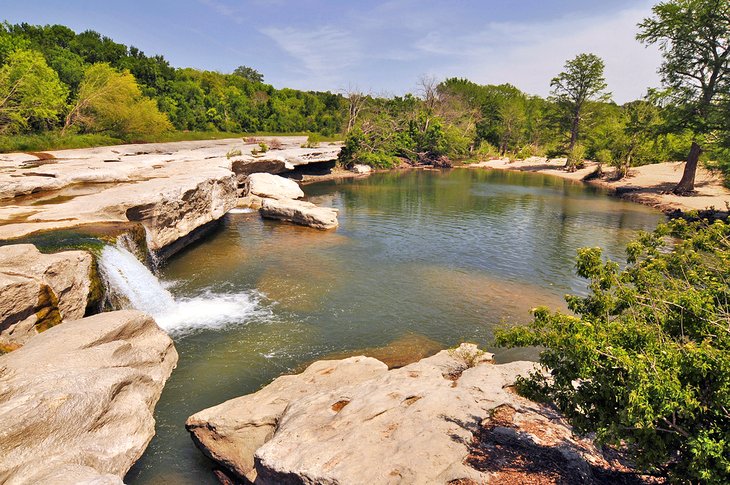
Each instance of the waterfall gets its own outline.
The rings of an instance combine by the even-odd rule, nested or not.
[[[230,324],[243,323],[250,318],[265,311],[259,307],[259,296],[253,292],[230,293],[222,294],[208,291],[191,298],[176,298],[168,291],[154,274],[129,251],[121,243],[116,246],[104,246],[99,261],[99,268],[104,278],[114,306],[139,310],[149,314],[155,319],[159,326],[170,333],[186,333],[203,328],[219,328]]]

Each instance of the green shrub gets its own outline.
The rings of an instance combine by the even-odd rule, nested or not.
[[[602,165],[612,165],[614,160],[613,154],[610,150],[606,149],[602,149],[597,151],[595,155],[595,161]]]
[[[257,155],[265,153],[269,150],[269,148],[267,144],[263,142],[259,142],[258,144],[258,148],[255,148],[251,150],[252,155]]]
[[[315,148],[319,147],[322,140],[322,138],[319,134],[311,133],[313,134],[309,134],[307,141],[303,144],[300,146],[303,148]]]
[[[239,149],[232,149],[228,151],[226,155],[227,159],[229,159],[233,157],[241,156],[242,155],[242,151]]]
[[[584,165],[585,148],[580,144],[575,144],[573,148],[567,153],[567,159],[566,168],[571,171],[582,168]]]
[[[623,271],[618,263],[604,262],[600,248],[585,248],[578,251],[577,273],[590,281],[588,296],[566,296],[571,315],[542,308],[534,310],[534,321],[528,326],[498,331],[497,344],[504,346],[541,346],[540,362],[549,370],[549,377],[537,372],[520,381],[520,387],[554,402],[579,433],[595,432],[598,442],[622,447],[633,455],[639,465],[656,472],[667,472],[677,483],[730,483],[730,225],[722,222],[688,221],[678,219],[659,226],[653,233],[643,234],[628,246],[628,265]]]
[[[522,160],[532,157],[545,156],[546,153],[544,149],[539,146],[535,144],[529,144],[524,146],[515,154],[515,158]]]

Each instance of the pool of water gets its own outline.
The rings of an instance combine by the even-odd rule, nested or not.
[[[161,280],[177,302],[186,305],[184,312],[197,318],[166,319],[164,326],[175,339],[180,359],[156,409],[157,433],[146,453],[125,478],[128,484],[216,484],[210,464],[194,446],[183,426],[190,414],[234,397],[253,392],[283,373],[291,372],[318,358],[365,352],[382,357],[394,365],[469,340],[488,348],[496,325],[529,321],[529,309],[542,304],[564,309],[563,294],[585,292],[585,282],[573,275],[576,248],[600,245],[611,258],[623,259],[625,245],[638,230],[651,230],[663,216],[656,210],[610,198],[599,190],[548,176],[536,174],[462,169],[442,172],[424,171],[376,174],[366,178],[316,184],[304,187],[310,201],[339,209],[339,230],[324,232],[260,219],[257,213],[228,213],[219,231],[173,258],[162,270]],[[233,305],[231,312],[207,322],[205,305],[222,298]],[[532,351],[497,351],[499,361],[535,357]]]

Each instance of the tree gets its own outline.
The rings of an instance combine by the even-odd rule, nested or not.
[[[664,58],[660,71],[663,83],[667,89],[666,95],[675,107],[680,127],[689,128],[695,133],[681,180],[674,189],[675,194],[684,195],[694,191],[695,176],[700,156],[705,148],[706,136],[719,129],[728,130],[727,121],[721,114],[721,106],[730,98],[730,3],[726,0],[669,0],[653,7],[653,16],[644,20],[639,26],[641,30],[637,37],[641,41],[648,44],[658,44]]]
[[[118,72],[107,63],[98,63],[87,68],[79,88],[79,93],[66,118],[64,131],[70,127],[79,124],[89,131],[104,131],[119,136],[159,134],[172,128],[166,116],[159,111],[155,101],[143,96],[133,75],[128,71]]]
[[[566,169],[574,171],[576,167],[576,162],[571,155],[575,150],[576,144],[578,143],[581,123],[585,114],[586,104],[590,101],[606,101],[610,99],[611,94],[605,92],[607,86],[604,76],[604,61],[594,54],[580,54],[573,59],[566,62],[564,69],[558,76],[552,79],[551,83],[553,100],[561,107],[570,127],[570,141],[567,150],[569,154]]]
[[[540,361],[549,372],[549,377],[539,371],[518,383],[522,392],[554,402],[579,432],[595,432],[600,443],[625,447],[642,466],[661,473],[667,472],[679,483],[730,483],[730,223],[689,222],[679,219],[659,226],[653,233],[644,234],[628,246],[629,264],[623,271],[614,261],[603,262],[600,248],[585,248],[578,251],[577,274],[590,280],[588,296],[566,296],[571,315],[540,308],[534,311],[534,320],[528,327],[516,327],[498,332],[498,344],[508,346],[542,346]]]
[[[239,66],[234,70],[232,74],[243,78],[251,82],[256,83],[263,83],[264,77],[261,73],[254,69],[250,67],[246,66]]]
[[[46,127],[58,118],[65,106],[68,90],[60,81],[56,72],[47,65],[43,56],[37,52],[26,50],[17,50],[7,55],[8,62],[0,68],[0,133],[15,133],[24,130],[33,125],[37,128]]]
[[[520,97],[515,97],[507,100],[499,109],[498,112],[500,123],[498,130],[500,137],[499,151],[502,157],[518,142],[523,130],[526,118],[525,109],[525,101]]]
[[[358,88],[349,87],[344,94],[347,101],[348,109],[347,125],[346,126],[345,133],[349,133],[354,127],[366,101],[367,96],[357,89]]]

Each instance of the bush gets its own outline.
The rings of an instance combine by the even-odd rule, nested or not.
[[[584,165],[585,148],[580,144],[575,144],[573,148],[567,152],[567,159],[566,168],[570,171],[574,171],[583,167]]]
[[[606,149],[602,149],[597,151],[595,155],[595,161],[602,165],[612,165],[614,160],[613,154],[610,150]]]
[[[227,159],[229,159],[233,157],[241,156],[242,155],[242,151],[239,149],[232,149],[228,151],[226,155]]]
[[[319,147],[322,140],[321,136],[317,134],[313,133],[309,135],[307,141],[303,144],[300,146],[303,148],[315,148]]]
[[[515,158],[522,160],[532,157],[545,156],[545,150],[537,145],[533,144],[528,144],[523,147],[516,153]]]
[[[252,155],[257,155],[265,153],[269,150],[269,148],[267,144],[263,142],[259,142],[258,144],[258,148],[255,148],[251,150]]]
[[[666,472],[678,483],[730,483],[730,225],[722,222],[689,222],[680,219],[661,225],[652,233],[642,235],[628,246],[628,266],[623,271],[614,261],[603,262],[599,247],[578,250],[577,273],[590,281],[588,296],[567,296],[568,306],[575,316],[540,308],[534,311],[534,321],[528,326],[498,331],[497,344],[504,346],[541,346],[540,362],[549,370],[549,378],[538,372],[519,382],[520,389],[554,402],[579,432],[595,432],[599,442],[626,448],[640,465],[654,471]]]

